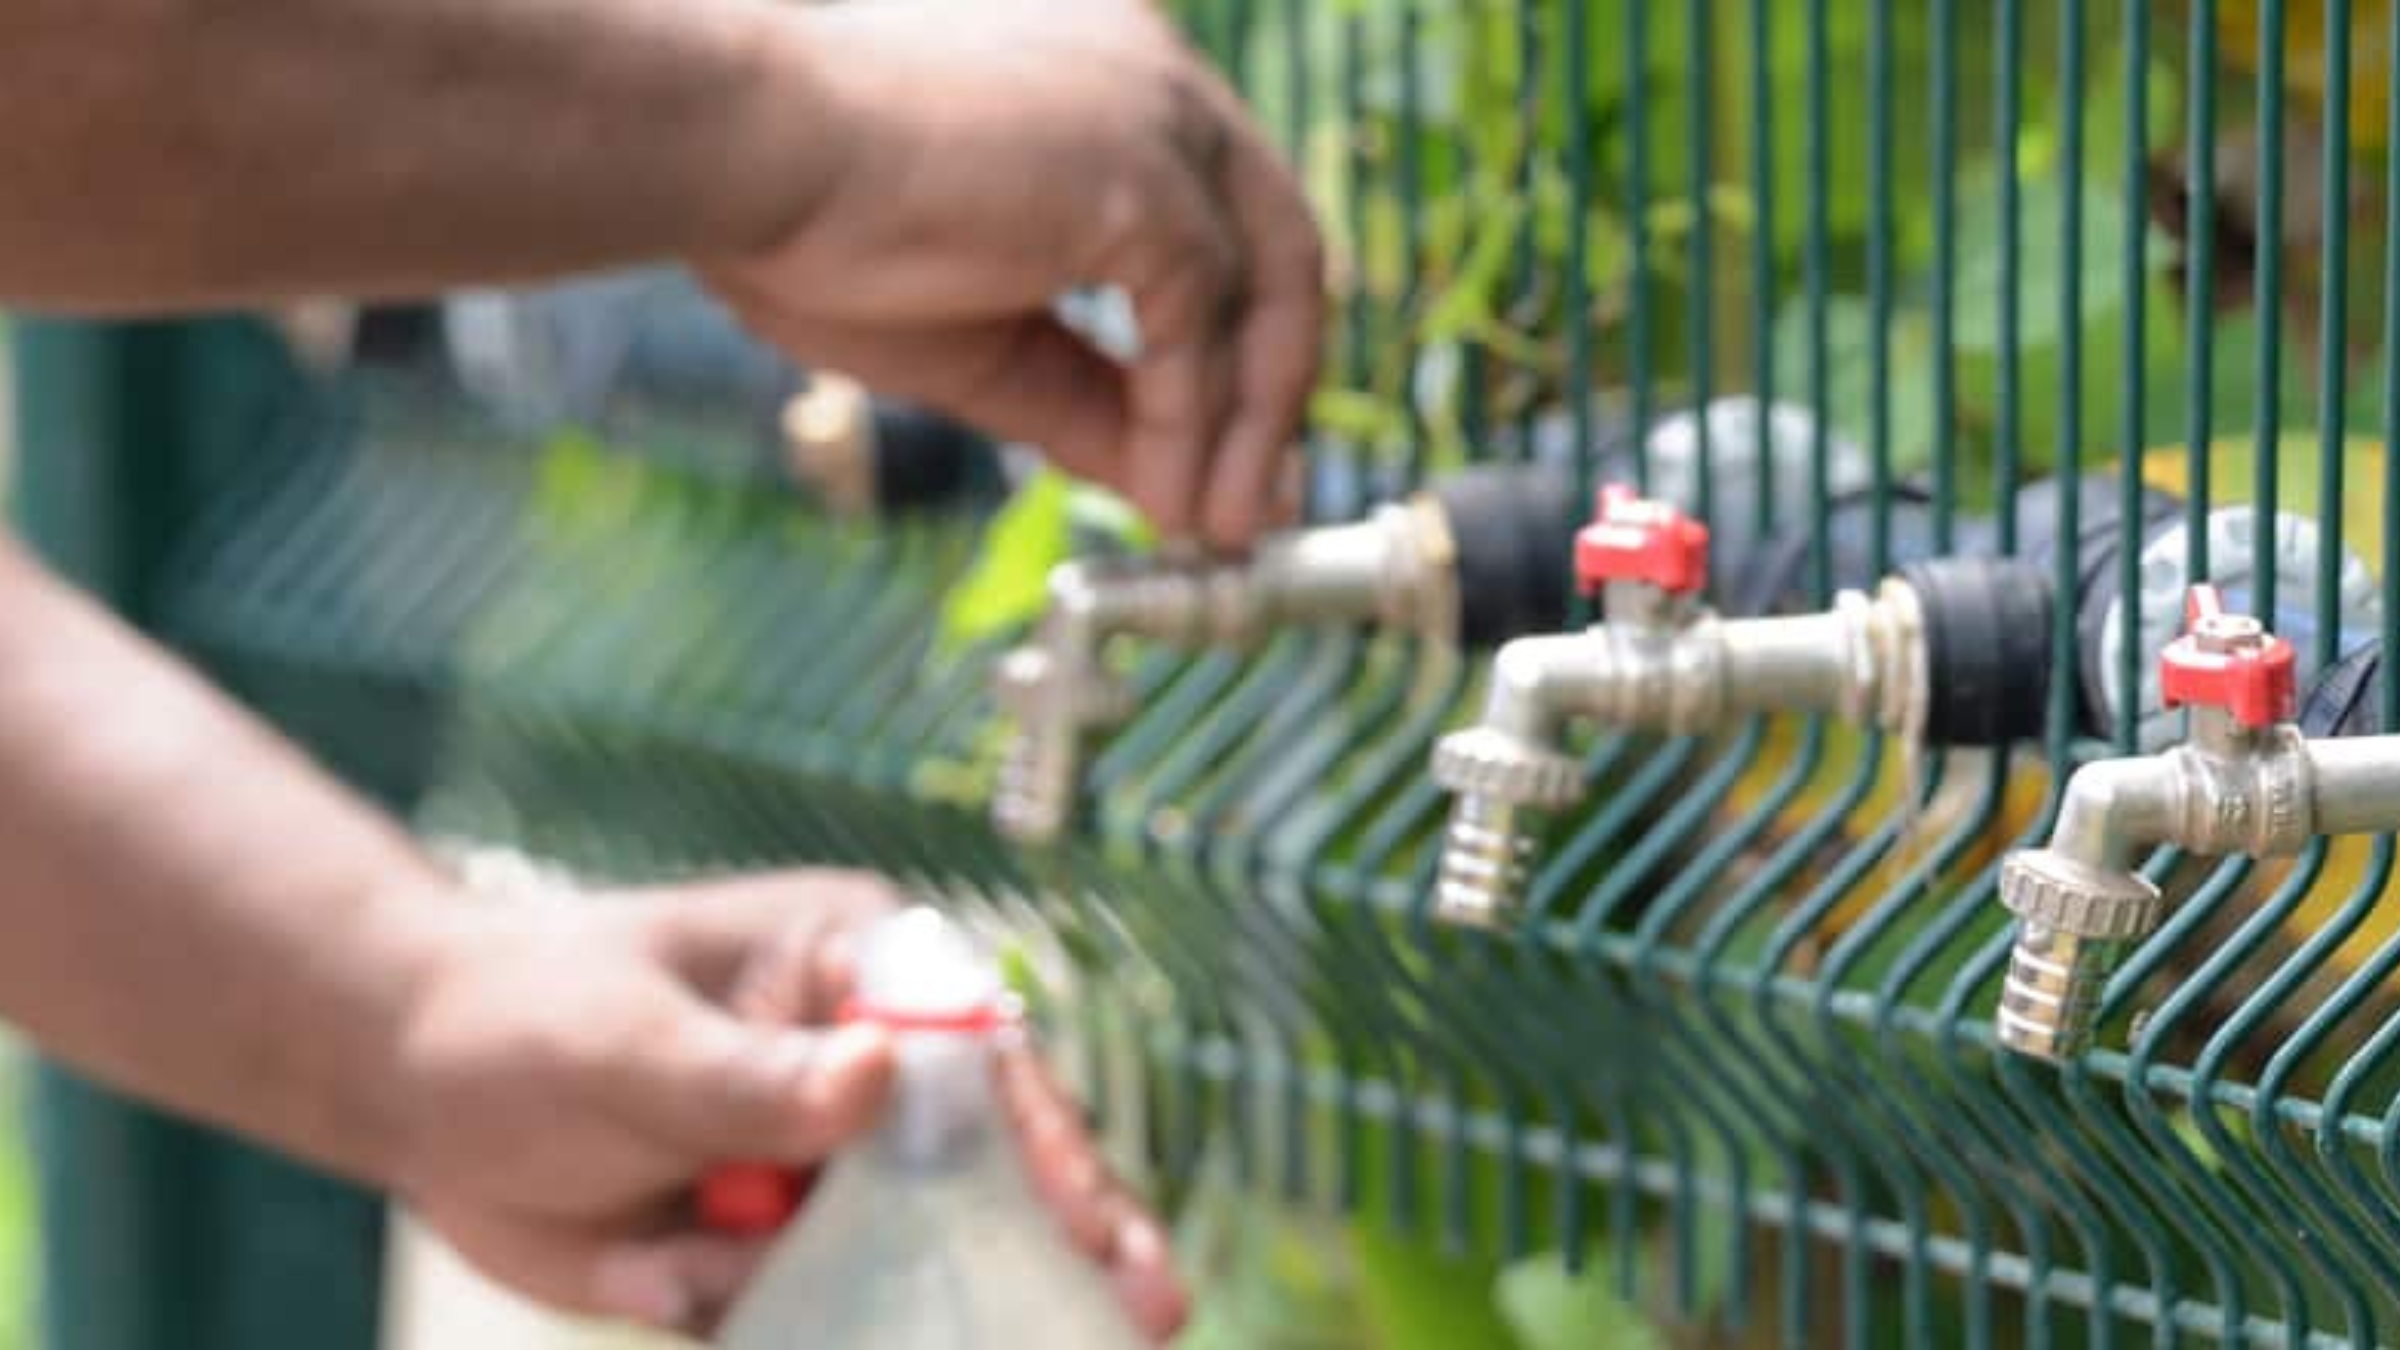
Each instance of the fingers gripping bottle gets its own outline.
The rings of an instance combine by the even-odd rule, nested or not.
[[[939,912],[919,907],[882,922],[861,946],[857,996],[845,1017],[882,1023],[894,1032],[898,1074],[883,1123],[872,1137],[833,1161],[725,1324],[718,1343],[727,1350],[973,1350],[1038,1345],[1047,1350],[1133,1350],[1145,1343],[1121,1310],[1104,1275],[1075,1249],[1033,1191],[997,1096],[993,1068],[994,1038],[1009,1031],[1010,1008],[996,969]]]

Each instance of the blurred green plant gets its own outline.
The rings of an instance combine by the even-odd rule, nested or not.
[[[2018,462],[2035,474],[2059,462],[2065,380],[2066,178],[2079,178],[2080,450],[2118,452],[2129,398],[2140,398],[2146,441],[2159,445],[2185,425],[2189,364],[2179,234],[2159,208],[2184,159],[2186,14],[2160,6],[2137,66],[2123,4],[2025,7],[2019,120],[2011,135],[1998,128],[1996,0],[1956,5],[1953,326],[1957,387],[1950,425],[1937,425],[1935,304],[1940,274],[1932,119],[1904,112],[1890,119],[1888,196],[1872,192],[1875,6],[1828,4],[1816,35],[1806,6],[1769,6],[1762,59],[1767,145],[1749,141],[1753,34],[1743,0],[1636,6],[1628,0],[1492,0],[1285,7],[1190,0],[1183,6],[1204,45],[1242,72],[1263,121],[1287,136],[1329,232],[1338,310],[1325,381],[1312,407],[1321,434],[1378,459],[1438,470],[1517,420],[1562,413],[1590,391],[1644,384],[1654,409],[1708,389],[1756,388],[1769,373],[1778,398],[1806,400],[1810,357],[1804,288],[1812,229],[1807,106],[1820,91],[1826,106],[1822,224],[1827,386],[1821,416],[1862,443],[1885,427],[1895,470],[1920,470],[1953,437],[1965,481],[1986,480],[2002,429],[1999,308],[2013,270],[2017,315]],[[2298,124],[2286,132],[2286,369],[2278,408],[2290,424],[2313,415],[2316,304],[2308,267],[2321,227],[2320,141]],[[2256,407],[2259,323],[2247,306],[2220,311],[2211,360],[2217,426],[2248,426],[2269,410]],[[2242,148],[2256,137],[2247,74],[2228,63],[2219,78],[2220,198],[2235,215],[2256,209]],[[1888,6],[1893,107],[1927,108],[1935,53],[1927,6]],[[1873,264],[1880,215],[1888,257],[1888,416],[1875,408]],[[2376,283],[2381,204],[2364,199],[2349,213],[2354,290]],[[2068,128],[2060,61],[2065,11],[2080,15],[2085,62],[2078,126]],[[2003,167],[2013,158],[2021,184],[2015,259],[2000,248]],[[2251,240],[2239,233],[2217,240],[2217,268],[2246,276]],[[2127,321],[2137,304],[2146,323],[2138,372],[2125,361]],[[1572,368],[1572,331],[1579,316],[1592,334],[1588,367]],[[1562,99],[1572,56],[1581,57],[1581,107]],[[1774,370],[1754,369],[1755,338],[1773,338]],[[2373,318],[2354,306],[2352,346],[2364,349]],[[1767,202],[1757,198],[1752,170],[1763,148]]]
[[[34,1185],[25,1130],[24,1059],[6,1032],[0,1029],[0,1350],[32,1350],[34,1329],[33,1314],[36,1219]],[[7,387],[12,371],[6,316],[0,316],[0,499],[5,499],[14,442],[13,410]]]
[[[974,561],[947,595],[941,619],[941,654],[948,655],[1016,631],[1038,619],[1046,603],[1049,570],[1079,553],[1078,541],[1102,541],[1111,548],[1146,549],[1155,545],[1154,533],[1123,499],[1046,466],[1028,478],[985,528]]]
[[[0,1350],[31,1350],[34,1340],[36,1198],[29,1155],[23,1128],[25,1104],[22,1089],[26,1063],[14,1046],[0,1034]]]

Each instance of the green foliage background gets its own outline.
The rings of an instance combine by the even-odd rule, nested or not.
[[[0,1350],[29,1350],[33,1342],[32,1308],[35,1205],[30,1163],[24,1129],[25,1111],[22,1089],[25,1073],[23,1057],[4,1027],[0,1029]],[[7,483],[13,437],[8,398],[0,397],[0,488]],[[7,379],[10,356],[6,321],[0,317],[0,382]]]
[[[2005,131],[1998,111],[2006,65],[1994,0],[1957,0],[1949,68],[1957,119],[1947,178],[1936,166],[1933,6],[1767,2],[1763,45],[1744,0],[1335,0],[1314,4],[1187,0],[1180,6],[1197,40],[1229,68],[1303,171],[1328,231],[1338,309],[1313,418],[1321,445],[1429,474],[1490,452],[1526,420],[1556,417],[1587,399],[1665,408],[1711,393],[1759,389],[1812,409],[1906,478],[1949,456],[1963,504],[1988,508],[2011,457],[2021,479],[2185,441],[2196,377],[2206,376],[2220,501],[2244,499],[2251,430],[2268,422],[2293,435],[2318,422],[2321,282],[2307,265],[2321,238],[2285,223],[2280,380],[2270,404],[2261,394],[2261,315],[2239,299],[2214,314],[2206,370],[2195,361],[2180,265],[2186,244],[2154,219],[2153,175],[2184,165],[2190,105],[2188,6],[2105,0],[2081,6],[2027,5],[2014,71],[2021,117]],[[1568,1275],[1546,1255],[1509,1266],[1447,1256],[1368,1217],[1342,1230],[1313,1230],[1314,1272],[1347,1271],[1355,1311],[1345,1336],[1294,1335],[1290,1345],[1663,1345],[1662,1326],[1614,1299],[1614,1279]],[[2347,212],[2349,295],[2378,294],[2386,223],[2371,185]],[[2229,45],[2212,88],[2220,147],[2256,137],[2252,74]],[[2321,155],[2296,101],[2287,145],[2285,222],[2306,216],[2323,191]],[[2354,303],[2335,358],[2360,371],[2380,316]],[[2381,183],[2381,150],[2348,155],[2354,184]],[[2362,432],[2381,414],[2378,398],[2352,395],[2343,420]],[[1288,1257],[1257,1261],[1253,1277],[1303,1287]],[[2001,226],[2012,167],[2017,203],[2012,257]],[[2062,84],[2069,39],[2084,53],[2080,86]],[[1810,145],[1809,102],[1822,90],[1824,143]],[[1574,1313],[1562,1338],[1544,1337],[1558,1309]],[[1891,79],[1878,84],[1880,35]],[[1603,1272],[1621,1256],[1588,1253]]]
[[[1947,437],[1969,493],[1989,497],[2002,419],[2003,168],[2013,160],[2020,184],[2015,284],[2021,402],[2016,448],[2027,473],[2049,469],[2062,452],[2065,337],[2081,339],[2078,451],[2118,453],[2133,412],[2145,445],[2173,444],[2188,422],[2191,364],[2176,241],[2153,223],[2143,195],[2146,165],[2181,165],[2189,116],[2186,6],[2152,6],[2138,63],[2128,2],[2079,5],[2085,73],[2077,92],[2061,87],[2065,6],[2024,5],[2017,128],[2002,134],[1995,0],[1957,0],[1954,23],[1953,258],[1945,270],[1939,247],[1931,6],[1768,4],[1766,50],[1756,53],[1745,0],[1446,0],[1345,0],[1297,7],[1224,0],[1186,0],[1198,39],[1240,72],[1262,118],[1294,151],[1329,229],[1342,308],[1315,417],[1321,432],[1379,456],[1437,469],[1486,448],[1515,421],[1642,387],[1654,409],[1707,392],[1768,388],[1779,398],[1808,402],[1811,209],[1822,210],[1826,391],[1818,410],[1861,444],[1883,439],[1896,472],[1926,469]],[[2290,239],[2280,409],[2288,427],[2315,415],[2314,234]],[[2211,364],[2215,428],[2244,430],[2258,422],[2258,316],[2238,306],[2217,315]],[[2381,194],[2365,190],[2349,212],[2351,294],[2373,294],[2380,282]],[[2321,152],[2297,103],[2286,166],[2287,219],[2317,215]],[[2221,147],[2255,134],[2253,81],[2229,53],[2213,86]],[[1810,182],[1811,11],[1823,11],[1825,128],[1821,196]],[[1955,354],[1955,403],[1945,426],[1933,398],[1944,345]],[[1889,13],[1889,83],[1877,98],[1876,10]],[[1577,280],[1591,337],[1588,366],[1572,362]],[[2377,317],[2360,304],[2348,315],[2353,353],[2369,345]],[[2069,239],[2080,249],[2079,302],[2068,312]],[[2379,182],[2368,151],[2352,153],[2354,184]],[[1886,191],[1874,190],[1877,126],[1888,166]],[[1769,115],[1752,124],[1754,58]],[[2066,227],[2069,178],[2081,190],[2078,228]],[[2129,356],[2129,321],[2145,320],[2139,359]],[[1581,108],[1561,97],[1580,61]],[[2365,425],[2373,400],[2352,399],[2350,422]],[[1875,405],[1879,349],[1888,404]],[[1939,329],[1945,272],[1951,329]]]
[[[24,1078],[24,1062],[14,1045],[0,1038],[0,1350],[29,1350],[33,1343],[33,1276],[35,1201],[31,1171],[23,1130],[24,1106],[21,1090]]]

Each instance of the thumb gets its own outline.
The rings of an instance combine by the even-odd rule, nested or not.
[[[1126,487],[1123,449],[1130,428],[1125,369],[1046,312],[952,322],[902,325],[862,324],[793,313],[758,291],[724,285],[720,286],[758,333],[794,356],[848,372],[882,392],[915,399],[1001,437],[1039,446],[1067,471],[1121,488]]]
[[[877,1027],[853,1026],[825,1031],[747,1024],[693,999],[665,1030],[623,1048],[615,1083],[620,1110],[641,1129],[706,1163],[736,1159],[793,1164],[813,1163],[873,1126],[893,1081],[893,1060],[889,1035]]]

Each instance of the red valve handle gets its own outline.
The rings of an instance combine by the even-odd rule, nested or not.
[[[2161,656],[2160,685],[2164,707],[2210,707],[2226,711],[2242,726],[2257,729],[2292,720],[2296,711],[2296,652],[2289,642],[2259,630],[2232,644],[2212,643],[2203,624],[2227,617],[2218,588],[2205,583],[2192,586],[2187,597],[2187,632],[2166,647]]]
[[[1705,588],[1708,578],[1709,528],[1667,503],[1642,498],[1622,485],[1603,487],[1594,520],[1577,534],[1574,560],[1578,585],[1587,595],[1614,581],[1643,581],[1673,595],[1696,594]]]

